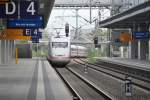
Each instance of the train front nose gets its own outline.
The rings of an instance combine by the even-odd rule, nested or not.
[[[70,62],[70,58],[68,57],[52,57],[50,61],[51,64],[55,66],[62,66],[62,67],[66,65]]]

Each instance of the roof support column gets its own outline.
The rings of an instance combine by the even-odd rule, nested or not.
[[[129,58],[133,59],[137,59],[138,57],[138,44],[137,40],[133,40],[135,41],[129,42]],[[137,25],[136,27],[135,22],[133,22],[133,28],[132,28],[130,33],[132,33],[136,31],[137,29]]]
[[[140,60],[144,60],[148,59],[148,54],[149,50],[148,43],[149,41],[146,39],[140,39],[142,40],[138,40],[138,59]]]
[[[140,60],[144,60],[148,59],[149,51],[149,39],[148,39],[142,38],[144,39],[139,39],[138,42],[138,59]],[[141,24],[139,25],[138,26],[138,32],[148,32],[149,31],[149,27],[148,26],[150,25],[145,24]]]
[[[137,59],[138,55],[138,44],[136,40],[132,42],[129,42],[129,58],[133,59]]]
[[[149,58],[148,56],[149,61],[150,59],[150,40],[149,38],[148,45],[148,49],[149,47],[148,53]],[[148,29],[150,33],[150,24],[148,24]]]

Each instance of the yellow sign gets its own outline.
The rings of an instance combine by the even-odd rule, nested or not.
[[[6,36],[4,37],[0,36],[0,40],[31,40],[31,36]]]
[[[120,41],[123,42],[128,42],[132,41],[132,35],[129,33],[122,32],[119,36]]]
[[[0,37],[1,35],[14,36],[23,36],[23,29],[5,29],[1,32]]]
[[[31,40],[31,36],[23,36],[23,29],[4,29],[0,34],[0,39],[3,40]]]

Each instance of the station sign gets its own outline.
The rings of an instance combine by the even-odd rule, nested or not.
[[[42,37],[42,32],[39,32],[39,29],[25,29],[24,32],[24,36],[31,36],[31,39],[32,43],[39,43],[39,39],[43,38]]]
[[[23,36],[23,29],[5,29],[1,32],[0,36],[0,40],[31,40],[31,36]]]
[[[39,32],[39,29],[25,29],[24,32],[24,36],[29,36],[36,37],[40,39],[42,38],[42,32]]]
[[[31,36],[6,36],[4,37],[0,36],[0,40],[31,40]]]
[[[15,1],[12,2],[3,4],[0,5],[0,18],[17,18],[18,16],[18,9],[17,2]]]
[[[21,0],[20,5],[20,17],[23,18],[33,18],[38,15],[38,6],[37,1],[27,1]]]
[[[24,36],[37,36],[38,32],[38,29],[25,29],[24,32]]]
[[[44,23],[43,16],[38,16],[38,17],[31,19],[9,19],[7,25],[8,28],[19,28],[32,29],[44,28]]]
[[[150,33],[148,32],[135,32],[134,31],[133,36],[135,39],[140,39],[149,38],[150,37]]]
[[[128,42],[132,41],[132,35],[130,33],[126,32],[121,32],[119,36],[119,40],[122,42]]]
[[[111,35],[112,33],[111,39],[112,43],[111,41],[111,45],[116,46],[127,46],[129,42],[125,42],[127,41],[125,40],[124,39],[126,39],[126,36],[125,38],[123,33],[122,35],[121,32],[117,30],[118,31],[112,31]],[[125,41],[121,41],[123,40],[124,40]],[[123,36],[123,38],[121,37]],[[129,39],[128,38],[128,40],[129,40]]]
[[[5,35],[10,36],[23,36],[23,29],[5,29],[1,32],[0,36],[7,36]]]
[[[19,18],[17,17],[24,18],[32,18],[37,16],[38,14],[38,6],[37,1],[29,1],[21,0],[20,2],[14,1],[8,3],[2,4],[0,6],[0,18]]]

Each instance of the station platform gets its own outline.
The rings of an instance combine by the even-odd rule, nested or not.
[[[125,66],[132,67],[138,69],[149,71],[150,71],[150,61],[146,60],[131,59],[127,58],[113,57],[102,57],[100,58],[95,58],[97,59],[104,60],[102,61],[107,61],[108,62],[109,61],[111,63],[122,65],[127,65]]]
[[[72,96],[69,91],[59,77],[55,71],[49,64],[46,60],[42,59],[42,61],[39,57],[39,59],[19,59],[19,64],[14,64],[0,65],[0,100],[72,100]]]

